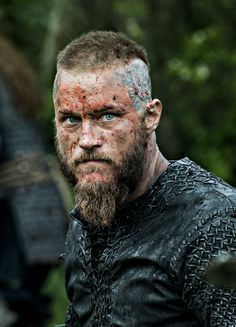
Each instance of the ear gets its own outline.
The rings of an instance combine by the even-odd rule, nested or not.
[[[147,130],[151,133],[150,134],[154,131],[155,131],[159,123],[161,115],[162,109],[162,105],[159,99],[154,99],[146,105],[146,111],[145,122]]]

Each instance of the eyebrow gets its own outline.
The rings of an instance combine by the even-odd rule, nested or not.
[[[115,109],[114,105],[109,105],[102,107],[95,109],[94,109],[90,111],[88,109],[87,114],[89,116],[96,117],[98,115],[103,114],[101,113],[106,112],[110,110]]]
[[[96,114],[97,113],[101,113],[108,110],[114,109],[114,105],[108,105],[97,109],[94,109],[92,112]]]
[[[92,116],[94,116],[102,114],[104,112],[114,109],[116,109],[117,108],[113,105],[106,105],[108,106],[99,107],[101,108],[91,110],[89,111],[88,109],[87,114],[87,115]],[[59,113],[63,115],[69,115],[67,116],[71,115],[78,114],[78,112],[74,112],[73,110],[67,110],[69,109],[63,110],[65,109],[61,109],[60,108]]]

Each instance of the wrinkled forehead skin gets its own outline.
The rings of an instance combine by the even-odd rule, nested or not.
[[[71,71],[59,70],[56,76],[54,84],[54,98],[56,97],[58,90],[63,84],[65,85],[67,81],[67,74],[70,78],[70,83],[72,83],[74,75],[74,83],[78,82],[78,76],[81,88],[88,89],[90,88],[92,93],[96,94],[96,86],[102,91],[101,85],[104,84],[109,86],[111,93],[116,88],[125,88],[129,97],[132,102],[132,107],[138,111],[141,111],[150,100],[151,102],[151,83],[147,66],[141,59],[133,59],[126,63],[115,62],[106,67],[102,67],[86,69],[77,68]],[[89,72],[91,73],[90,78],[86,79]],[[104,91],[108,92],[107,87]]]

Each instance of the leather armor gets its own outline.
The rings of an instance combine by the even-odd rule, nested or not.
[[[66,243],[65,262],[67,292],[70,303],[67,314],[66,327],[158,327],[196,327],[200,326],[223,327],[236,326],[236,290],[228,288],[218,288],[207,281],[205,275],[207,266],[222,252],[235,256],[236,250],[236,190],[222,180],[201,168],[186,158],[178,161],[171,162],[167,169],[144,195],[117,211],[114,223],[110,229],[92,226],[82,220],[77,209],[72,210],[72,217]]]

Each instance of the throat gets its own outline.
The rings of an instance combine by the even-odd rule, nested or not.
[[[157,147],[157,149],[156,154],[150,164],[146,160],[146,164],[144,170],[142,179],[137,187],[134,192],[130,194],[127,198],[127,203],[133,201],[139,197],[147,191],[156,181],[159,177],[167,168],[169,164],[169,162],[161,153]]]

